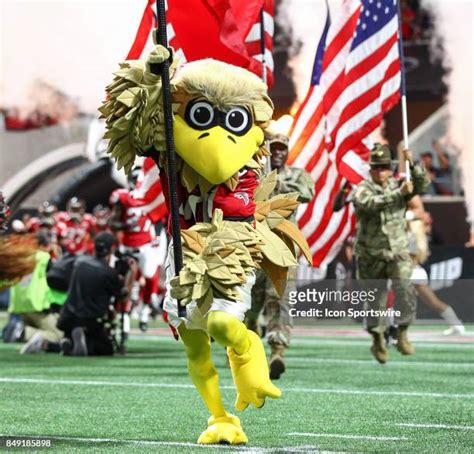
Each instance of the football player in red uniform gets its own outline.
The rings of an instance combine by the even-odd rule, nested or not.
[[[95,218],[95,233],[97,234],[101,232],[111,232],[109,223],[111,215],[111,212],[109,208],[100,204],[95,206],[93,210],[93,215]]]
[[[25,228],[28,233],[35,233],[42,228],[52,229],[58,221],[58,214],[57,207],[49,202],[45,200],[38,208],[38,216],[29,217],[28,215],[23,216],[23,221]]]
[[[156,236],[155,228],[149,215],[142,209],[143,201],[133,198],[133,192],[140,170],[135,168],[129,180],[129,189],[118,189],[111,194],[110,203],[112,207],[111,226],[112,230],[122,232],[120,251],[131,253],[137,258],[140,275],[143,279],[142,292],[143,304],[140,314],[140,329],[146,331],[150,313],[153,293],[157,291],[159,275],[157,271],[160,265],[164,264],[166,252],[166,247],[160,247],[160,237]]]
[[[85,212],[85,202],[73,196],[67,203],[67,211],[60,214],[59,220],[64,223],[65,227],[60,236],[61,247],[71,254],[82,254],[87,253],[91,238],[95,237],[95,220],[93,216]]]

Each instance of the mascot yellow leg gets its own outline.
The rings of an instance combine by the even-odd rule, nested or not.
[[[248,330],[244,324],[234,316],[221,311],[213,311],[208,314],[207,326],[209,334],[221,345],[227,347],[227,351],[234,381],[237,391],[237,396],[235,406],[238,411],[245,410],[250,403],[259,409],[264,405],[266,397],[277,398],[281,396],[281,392],[270,380],[267,359],[262,342],[258,335],[252,331]]]
[[[188,370],[193,382],[205,403],[211,415],[208,421],[208,427],[201,435],[197,442],[201,444],[217,444],[221,443],[236,444],[242,444],[247,443],[248,439],[241,427],[239,418],[226,412],[222,400],[218,383],[218,373],[212,361],[210,340],[208,335],[204,331],[198,330],[187,330],[183,322],[178,330],[185,346],[188,362]]]

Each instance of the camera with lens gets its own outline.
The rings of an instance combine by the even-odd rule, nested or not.
[[[130,269],[129,259],[137,260],[133,253],[127,252],[121,252],[117,249],[114,254],[117,259],[114,266],[116,270],[119,274],[120,275],[125,277],[129,271]]]

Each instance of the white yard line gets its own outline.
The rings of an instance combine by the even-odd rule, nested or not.
[[[462,430],[474,430],[474,426],[457,425],[435,424],[426,424],[406,423],[399,423],[395,425],[402,427],[417,428],[424,428],[431,429],[429,428],[439,429]]]
[[[371,337],[357,338],[328,339],[323,337],[315,336],[313,337],[296,337],[291,340],[291,345],[305,345],[316,346],[321,345],[358,347],[370,345]],[[425,349],[447,349],[451,348],[460,349],[474,349],[474,342],[468,343],[456,343],[451,341],[443,342],[435,342],[412,338],[413,343],[418,347]]]
[[[474,368],[474,362],[468,363],[457,363],[440,361],[436,362],[411,361],[390,361],[383,367],[390,367],[394,366],[401,367],[424,367],[429,368],[433,367],[440,368]],[[351,359],[340,359],[301,357],[287,355],[288,362],[316,363],[339,364],[352,364],[369,365],[380,366],[372,359],[363,360]]]
[[[306,363],[339,364],[343,365],[347,364],[352,365],[363,365],[380,367],[378,363],[373,359],[353,359],[331,358],[325,358],[293,356],[289,353],[286,357],[289,363],[295,362]],[[458,362],[449,362],[441,361],[437,362],[431,361],[417,361],[409,360],[403,361],[391,360],[383,367],[407,367],[436,368],[474,368],[474,362],[468,362],[464,363]],[[154,358],[159,356],[159,352],[153,353],[128,353],[125,357],[132,358]],[[216,357],[222,359],[226,356],[224,351],[219,351],[214,352]]]
[[[443,398],[463,398],[474,399],[474,394],[460,394],[438,393],[429,392],[391,391],[368,391],[356,390],[334,389],[303,388],[302,388],[282,388],[283,391],[288,391],[310,393],[319,393],[342,394],[361,395],[384,396],[418,397]]]
[[[356,440],[362,440],[385,441],[406,441],[410,439],[406,437],[395,437],[375,436],[363,435],[341,434],[317,433],[305,433],[293,432],[285,434],[288,436],[312,437],[327,438],[351,439]]]
[[[312,337],[293,337],[291,343],[293,345],[307,345],[316,346],[320,345],[339,346],[339,345],[356,347],[365,346],[370,344],[370,337],[359,338],[352,338],[330,339],[318,336]],[[414,342],[416,346],[425,349],[444,349],[448,348],[465,349],[474,349],[474,342],[470,343],[457,343],[450,341],[445,343],[420,340],[415,339]],[[171,336],[147,334],[138,335],[131,335],[129,339],[144,341],[155,341],[169,343],[182,343],[177,341]]]
[[[322,454],[336,454],[328,451],[318,451],[316,447],[304,445],[300,446],[288,446],[268,448],[246,446],[240,445],[204,445],[195,443],[187,442],[157,441],[151,440],[123,439],[103,438],[70,437],[64,436],[55,436],[43,435],[39,436],[33,435],[22,435],[0,434],[1,438],[18,438],[39,439],[57,441],[65,441],[95,443],[109,443],[126,444],[146,446],[190,447],[195,448],[219,450],[229,450],[248,453],[264,453],[285,452],[308,452]]]
[[[130,387],[153,388],[195,389],[193,385],[189,384],[153,383],[145,383],[110,381],[72,380],[54,380],[38,378],[4,377],[0,377],[0,383],[27,383],[36,384],[55,385],[59,384],[66,385],[99,386],[113,386]],[[398,391],[386,391],[339,389],[311,388],[305,388],[296,387],[292,388],[281,388],[285,392],[308,393],[360,395],[385,396],[419,397],[442,398],[463,398],[474,399],[474,394],[457,394],[445,393]],[[221,389],[236,389],[231,385],[221,385]]]

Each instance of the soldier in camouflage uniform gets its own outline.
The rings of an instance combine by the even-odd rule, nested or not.
[[[412,272],[412,264],[408,251],[408,236],[405,215],[407,203],[414,195],[423,193],[428,183],[423,167],[414,164],[410,150],[404,150],[404,158],[410,162],[412,181],[394,179],[391,168],[393,163],[390,148],[385,145],[376,144],[370,155],[371,178],[362,182],[356,190],[353,200],[357,218],[356,244],[355,249],[358,279],[364,280],[363,285],[377,290],[375,301],[367,303],[366,309],[385,310],[387,301],[387,280],[391,278],[396,300],[394,309],[401,312],[401,316],[395,319],[398,325],[398,340],[397,349],[404,355],[414,354],[414,348],[407,338],[407,329],[414,319],[416,307],[416,291],[410,280]],[[385,320],[379,317],[367,317],[367,329],[373,338],[372,353],[381,364],[389,360],[384,338]]]
[[[267,341],[271,348],[270,369],[270,377],[277,380],[285,370],[284,353],[290,342],[292,322],[289,312],[289,292],[296,289],[296,268],[290,268],[288,275],[288,283],[284,295],[280,298],[271,281],[262,271],[257,272],[256,282],[252,290],[252,303],[251,308],[246,315],[246,323],[249,329],[258,332],[258,319],[261,312],[265,308],[268,323],[267,332]],[[276,187],[272,195],[294,192],[299,192],[298,201],[302,203],[310,202],[314,194],[314,183],[309,174],[303,170],[285,165],[288,155],[288,137],[281,134],[268,134],[266,140],[271,152],[271,168],[279,173]]]

